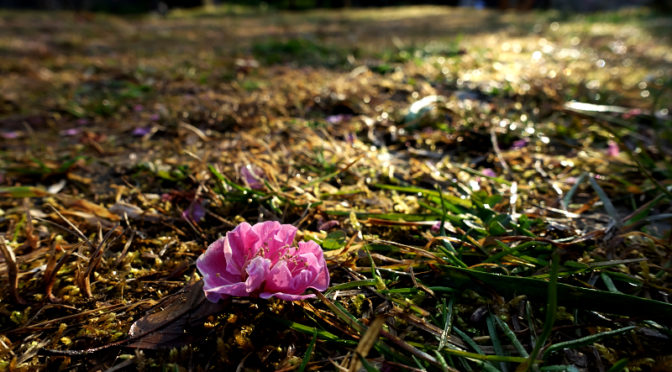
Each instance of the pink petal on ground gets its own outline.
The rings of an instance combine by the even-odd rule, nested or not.
[[[5,139],[15,139],[19,137],[20,136],[20,132],[16,131],[8,131],[4,132],[0,132],[0,137],[4,138]]]
[[[252,189],[260,189],[264,187],[263,178],[263,173],[260,169],[248,164],[240,168],[240,173],[245,183]]]
[[[66,129],[59,132],[61,135],[68,136],[75,136],[77,135],[82,131],[78,128],[69,128],[71,129]]]
[[[152,127],[148,126],[144,127],[138,127],[133,130],[132,133],[135,136],[141,137],[146,135],[150,133],[152,129]]]
[[[498,175],[490,168],[486,168],[481,171],[481,173],[484,175],[490,177],[495,177]]]
[[[511,147],[513,149],[519,149],[523,148],[529,144],[529,140],[525,138],[521,139],[514,141]]]
[[[189,206],[182,214],[183,218],[187,219],[194,223],[198,223],[204,218],[205,214],[205,209],[201,203],[194,200]]]
[[[322,223],[318,228],[318,230],[323,231],[327,231],[335,227],[336,227],[340,226],[340,222],[337,220],[329,220],[329,221]]]
[[[608,141],[608,145],[607,152],[608,156],[612,157],[616,157],[619,155],[620,151],[618,144],[614,141],[610,140]]]

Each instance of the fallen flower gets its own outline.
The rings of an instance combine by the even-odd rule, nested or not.
[[[319,231],[327,231],[333,228],[340,226],[340,222],[337,220],[330,220],[320,224],[318,228]]]
[[[275,297],[285,300],[293,301],[314,297],[314,294],[302,295],[309,287],[323,292],[328,287],[330,278],[322,250],[315,241],[299,242],[297,247],[292,244],[297,230],[294,226],[273,221],[257,223],[253,226],[247,223],[243,223],[210,245],[204,254],[198,258],[196,265],[203,277],[205,297],[212,302],[232,296],[257,296],[264,299]]]
[[[144,127],[136,127],[132,132],[133,135],[136,136],[141,137],[139,136],[144,136],[150,133],[152,129],[152,127],[148,126]]]
[[[432,233],[439,234],[441,229],[441,221],[437,221],[431,226],[430,230]],[[445,231],[452,232],[456,231],[455,230],[455,229],[451,223],[447,221],[444,221],[443,228],[444,226]]]
[[[338,124],[344,121],[349,120],[352,116],[353,115],[343,114],[339,114],[337,115],[331,115],[326,117],[326,121],[330,124]]]
[[[480,172],[484,175],[488,177],[497,177],[497,174],[490,168],[485,168]]]
[[[3,131],[5,132],[0,132],[0,137],[4,138],[5,139],[15,139],[20,137],[20,132],[16,131]]]
[[[240,173],[242,178],[248,186],[249,188],[257,190],[263,188],[264,185],[263,180],[263,171],[258,168],[248,164],[240,168]]]
[[[526,138],[522,138],[513,142],[511,149],[521,149],[528,145],[530,141]]]
[[[67,129],[60,131],[60,134],[64,136],[75,136],[77,135],[82,131],[78,128],[69,128],[71,129]]]
[[[196,200],[194,200],[188,207],[185,211],[182,212],[182,217],[190,221],[195,224],[199,222],[204,218],[205,214],[205,209],[202,203]]]
[[[607,153],[609,157],[616,157],[618,156],[620,152],[618,144],[614,141],[613,140],[609,140],[608,143]]]

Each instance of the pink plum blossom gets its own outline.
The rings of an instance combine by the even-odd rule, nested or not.
[[[303,294],[309,287],[323,292],[328,287],[330,278],[322,250],[314,241],[298,242],[298,246],[293,244],[297,230],[294,226],[273,221],[268,221],[252,225],[244,222],[210,245],[204,254],[198,258],[196,265],[203,277],[205,297],[213,303],[231,296],[257,296],[264,299],[275,297],[290,301],[312,298],[315,294]]]

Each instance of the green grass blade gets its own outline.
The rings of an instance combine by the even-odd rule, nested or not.
[[[0,187],[0,196],[7,197],[18,198],[41,197],[49,195],[49,193],[41,188],[29,186],[13,186],[9,187]]]
[[[610,367],[607,371],[608,372],[620,372],[624,370],[627,366],[629,361],[629,359],[625,358],[619,360]]]
[[[545,372],[579,372],[578,368],[572,365],[548,365],[550,366],[545,366],[540,368],[540,371]]]
[[[600,340],[607,337],[611,337],[620,334],[633,330],[636,326],[629,326],[621,328],[615,330],[603,332],[596,334],[568,341],[557,343],[552,345],[546,349],[543,355],[545,358],[552,353],[566,348],[576,348],[591,344]]]
[[[484,355],[484,353],[482,350],[475,341],[471,339],[468,335],[457,328],[453,327],[454,332],[465,341],[466,345],[467,344],[475,351],[480,355]]]
[[[317,333],[315,332],[307,349],[301,364],[298,369],[298,372],[303,372],[305,369],[307,365],[310,360],[312,353],[314,347],[317,339]]]
[[[441,353],[437,350],[434,350],[434,353],[436,358],[440,365],[443,372],[447,372],[449,371],[449,367],[445,359]]]
[[[542,332],[538,338],[536,343],[526,362],[526,370],[530,370],[535,365],[538,354],[550,336],[555,319],[558,301],[557,290],[557,284],[559,265],[559,254],[557,250],[554,250],[552,257],[550,275],[550,281],[548,285],[547,294],[546,316]]]
[[[588,174],[584,172],[579,177],[574,184],[571,189],[570,189],[562,200],[562,204],[565,209],[569,206],[571,200],[578,189],[579,186],[588,175]]]
[[[591,185],[598,195],[602,201],[607,212],[617,225],[618,226],[622,225],[621,219],[618,213],[610,199],[602,188],[598,184],[594,177],[590,177],[589,180]]]
[[[481,172],[465,166],[457,166],[457,168],[474,175],[492,180],[500,184],[504,184],[510,186],[512,185],[512,182],[500,177],[496,177],[486,175]]]
[[[402,192],[417,194],[421,194],[434,197],[435,198],[439,198],[440,196],[438,191],[432,190],[411,186],[404,186],[381,184],[375,184],[374,187],[387,190],[392,190]],[[445,195],[444,197],[449,203],[466,208],[469,208],[473,205],[469,199],[463,199],[459,197],[451,195]]]
[[[628,224],[635,223],[649,216],[649,214],[653,208],[657,206],[661,200],[665,199],[666,195],[664,194],[659,194],[659,195],[636,210],[629,216],[625,218],[627,218],[623,223]]]
[[[563,306],[572,307],[628,316],[640,317],[647,319],[669,321],[672,317],[672,304],[651,300],[630,295],[592,289],[583,288],[566,284],[557,284],[557,290],[558,300]],[[523,294],[527,295],[531,300],[545,301],[547,296],[549,283],[544,280],[533,278],[525,278],[487,273],[475,270],[444,266],[444,274],[445,284],[455,288],[492,289],[503,295],[513,297]]]
[[[470,338],[467,334],[463,332],[459,329],[453,326],[453,331],[468,345],[473,349],[476,353],[465,352],[461,354],[455,354],[454,351],[447,353],[466,358],[473,360],[479,360],[482,368],[487,371],[500,371],[486,358],[488,358],[483,351],[474,340]],[[477,355],[481,357],[475,357],[472,355]],[[449,349],[443,349],[445,351]]]
[[[442,300],[442,308],[443,320],[444,326],[441,333],[439,345],[438,349],[441,350],[445,345],[448,338],[448,334],[451,332],[453,315],[453,306],[454,300],[452,295],[447,306],[445,302],[445,296]]]
[[[525,363],[528,359],[521,357],[514,356],[492,355],[487,355],[475,353],[468,352],[454,349],[444,348],[441,352],[452,355],[472,359],[484,361],[495,362]]]
[[[376,286],[378,280],[374,279],[366,279],[364,280],[359,280],[343,283],[338,284],[330,287],[325,291],[325,294],[340,290],[344,290],[348,289],[361,287],[366,286]]]
[[[362,211],[356,211],[355,214],[357,218],[374,218],[386,220],[397,221],[402,220],[411,222],[422,221],[431,221],[438,220],[441,216],[438,214],[416,214],[394,213],[370,213]],[[331,216],[349,216],[352,211],[332,210],[325,210],[324,213]]]
[[[523,346],[517,338],[515,334],[502,319],[497,316],[493,315],[493,317],[499,327],[511,342],[518,352],[522,357],[528,357],[529,355]]]
[[[608,290],[613,293],[622,293],[616,287],[612,280],[607,273],[603,272],[599,274],[601,278]]]
[[[500,356],[504,356],[505,355],[494,325],[493,315],[489,313],[489,315],[486,319],[486,323],[488,331],[492,344],[496,354]],[[504,362],[500,362],[500,367],[502,371],[507,372],[508,368]]]
[[[275,317],[275,320],[283,324],[286,324],[290,329],[306,334],[312,335],[317,334],[319,339],[324,340],[340,343],[346,345],[352,346],[356,346],[357,342],[350,340],[345,340],[330,332],[312,327],[302,324],[284,319],[279,317]]]
[[[359,354],[357,354],[357,356],[362,364],[362,365],[367,372],[379,372],[379,369],[372,365],[371,364],[368,360],[361,355]]]

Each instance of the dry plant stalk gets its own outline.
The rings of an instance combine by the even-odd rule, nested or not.
[[[44,273],[43,279],[47,298],[53,303],[57,303],[62,300],[54,295],[53,294],[53,287],[55,283],[57,273],[70,255],[74,249],[64,252],[62,256],[57,261],[56,257],[57,247],[61,248],[60,239],[57,238],[52,244],[50,253]],[[85,243],[81,242],[80,245]]]
[[[4,257],[7,267],[9,286],[10,291],[15,301],[20,304],[27,304],[20,296],[18,292],[18,264],[14,253],[11,248],[7,245],[3,235],[0,235],[0,249]]]
[[[25,198],[23,202],[26,213],[26,224],[25,226],[26,242],[30,247],[32,251],[35,251],[38,247],[39,242],[39,238],[34,232],[33,220],[31,214],[30,210],[29,199]]]
[[[96,248],[89,261],[89,265],[85,271],[78,274],[77,280],[79,288],[84,292],[86,298],[90,298],[93,296],[90,283],[90,277],[94,270],[98,265],[102,259],[102,255],[108,243],[108,241],[119,226],[119,223],[107,232],[100,242]]]
[[[369,352],[378,339],[384,323],[385,321],[385,316],[379,315],[370,324],[366,332],[360,340],[349,362],[349,372],[354,372],[359,371],[362,365],[362,359],[366,358]]]

